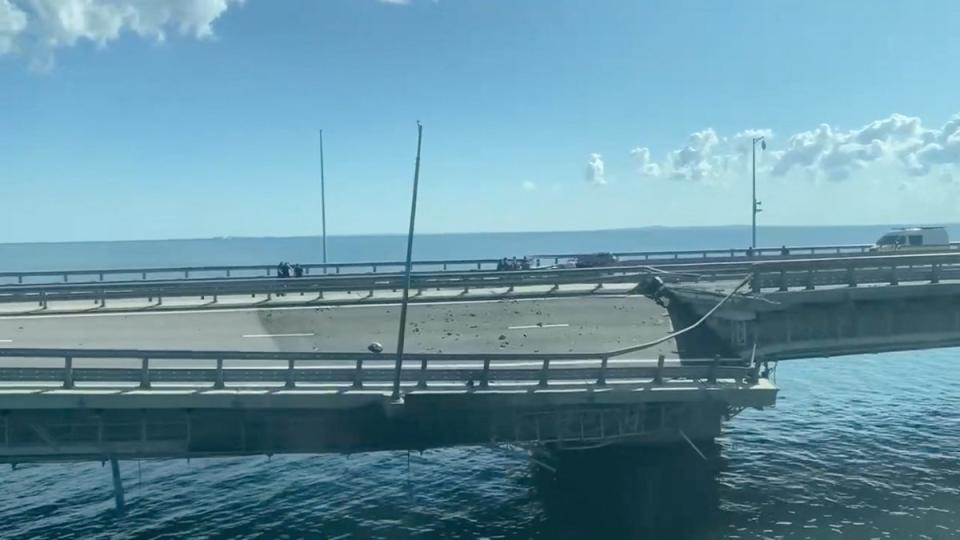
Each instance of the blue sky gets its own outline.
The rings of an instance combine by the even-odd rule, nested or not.
[[[758,162],[762,225],[960,222],[960,106],[957,102],[960,4],[952,0],[917,2],[827,1],[783,2],[503,0],[411,0],[407,3],[355,0],[0,0],[0,176],[4,195],[0,241],[90,240],[318,234],[320,230],[318,128],[324,128],[329,234],[405,232],[418,119],[425,133],[418,231],[427,232],[585,229],[749,223],[750,216],[749,137],[764,134],[770,144]]]

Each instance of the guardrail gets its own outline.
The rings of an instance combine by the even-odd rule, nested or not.
[[[0,353],[5,365],[15,358],[35,362],[39,359],[63,363],[57,366],[0,366],[0,386],[51,386],[64,388],[118,386],[146,389],[155,387],[258,388],[263,387],[293,389],[303,385],[320,385],[372,390],[381,389],[399,397],[401,391],[456,386],[470,390],[494,388],[599,387],[614,385],[662,384],[671,379],[703,380],[711,385],[720,380],[755,381],[757,369],[740,359],[683,360],[683,364],[666,362],[662,354],[655,360],[631,360],[610,358],[617,353],[490,354],[406,353],[403,367],[397,368],[391,354],[353,353],[132,350],[91,349],[23,349],[3,348]],[[79,360],[127,360],[131,367],[79,365]],[[233,363],[250,361],[266,363],[255,367]]]
[[[16,285],[0,286],[0,302],[36,302],[42,307],[46,307],[48,302],[66,300],[94,300],[104,306],[107,299],[128,298],[156,298],[159,304],[164,297],[212,297],[215,302],[219,296],[238,295],[265,295],[268,299],[274,295],[314,293],[321,297],[325,292],[346,291],[363,291],[396,290],[403,288],[406,282],[404,274],[378,274],[374,275],[335,275],[294,278],[264,278],[221,280],[181,280],[166,282],[121,282],[61,283],[41,285]],[[564,284],[593,283],[635,283],[648,278],[654,272],[648,267],[540,270],[496,272],[497,271],[418,273],[411,276],[411,288],[415,290],[434,289],[461,289],[466,292],[473,288],[503,287],[510,291],[513,287],[546,285],[556,288]]]
[[[243,278],[276,276],[276,265],[214,265],[210,266],[194,266],[31,271],[11,272],[0,272],[0,284],[21,284],[57,281],[65,282],[144,281],[156,280],[160,281],[221,278]],[[868,244],[849,245],[797,246],[787,248],[788,254],[784,255],[781,248],[770,247],[758,248],[752,251],[745,249],[721,249],[623,252],[611,253],[623,263],[646,261],[656,262],[705,260],[716,261],[743,259],[781,258],[785,256],[818,255],[825,257],[840,254],[866,254],[872,245]],[[321,263],[301,264],[306,275],[377,273],[401,272],[404,268],[403,261],[372,261],[374,262]],[[474,259],[426,260],[412,262],[416,272],[451,272],[494,270],[502,259],[480,258]],[[567,263],[585,254],[543,254],[527,257],[534,266]],[[960,249],[960,244],[951,244],[951,249]]]
[[[758,262],[752,265],[752,289],[756,292],[773,287],[785,292],[791,287],[802,287],[808,290],[814,289],[817,285],[846,285],[852,287],[862,284],[884,283],[897,286],[900,282],[924,282],[937,283],[945,279],[960,279],[960,254],[953,253],[917,254],[859,257],[839,259],[812,259],[797,261]]]
[[[896,284],[902,281],[938,281],[942,279],[960,279],[960,253],[870,255],[833,258],[810,258],[769,261],[685,262],[645,266],[624,266],[577,269],[546,269],[519,271],[484,271],[417,273],[412,275],[411,288],[418,292],[427,289],[461,289],[465,292],[475,288],[504,288],[509,294],[516,287],[549,285],[554,293],[561,285],[592,284],[600,288],[603,284],[624,283],[640,284],[656,275],[673,282],[692,281],[734,281],[753,274],[753,291],[771,288],[785,290],[791,287],[872,283]],[[320,300],[325,292],[363,291],[400,290],[406,282],[402,273],[311,276],[296,278],[269,278],[73,283],[0,286],[0,302],[35,302],[45,308],[50,301],[77,300],[93,300],[104,306],[109,299],[147,298],[161,305],[165,297],[211,297],[214,302],[221,296],[262,295],[269,299],[274,295],[299,294],[317,294]]]
[[[762,247],[751,250],[747,248],[655,251],[621,252],[611,254],[623,261],[651,261],[701,259],[726,259],[776,257],[810,255],[867,254],[874,244],[850,244],[848,245],[828,245],[788,246],[785,253],[782,247]],[[583,256],[585,254],[545,254],[536,256],[542,260],[553,260],[556,265],[561,261],[568,260]]]

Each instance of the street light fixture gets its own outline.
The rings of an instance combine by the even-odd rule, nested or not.
[[[758,141],[761,145],[761,151],[766,150],[766,143],[764,137],[752,137],[752,225],[751,250],[756,249],[756,228],[757,214],[762,211],[761,202],[757,200],[756,189],[756,148]]]

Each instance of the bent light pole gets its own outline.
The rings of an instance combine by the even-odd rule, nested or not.
[[[422,134],[422,125],[417,121],[418,137],[413,188],[405,264],[405,281],[402,296],[395,368],[393,386],[393,400],[400,399],[400,388],[405,336],[405,327],[409,295],[409,290],[411,282],[412,251],[415,223],[420,165]]]

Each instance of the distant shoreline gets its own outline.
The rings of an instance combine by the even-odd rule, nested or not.
[[[462,232],[432,232],[416,233],[417,238],[431,237],[472,236],[548,235],[563,234],[601,234],[615,232],[684,231],[702,230],[707,231],[749,229],[750,225],[733,224],[729,225],[650,226],[600,229],[523,231],[510,231],[488,232],[484,231]],[[0,246],[45,245],[88,244],[113,244],[183,242],[239,241],[262,240],[288,240],[321,239],[320,233],[308,235],[273,236],[228,236],[150,239],[84,240],[57,240],[10,242],[0,242]],[[891,224],[843,224],[821,225],[769,225],[759,226],[757,230],[842,229],[854,230],[858,229],[869,230],[919,225],[942,226],[949,228],[960,228],[960,223],[893,223]],[[333,239],[404,237],[403,233],[372,233],[368,234],[328,234],[328,240]]]

